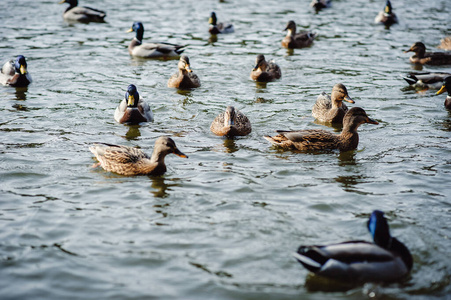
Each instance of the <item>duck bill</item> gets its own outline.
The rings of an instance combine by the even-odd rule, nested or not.
[[[20,68],[20,73],[22,74],[26,74],[27,72],[27,70],[25,66],[23,65],[21,65]]]
[[[405,53],[407,53],[413,51],[412,48],[407,49],[409,50],[402,51]]]
[[[253,69],[253,71],[257,71],[259,67],[258,65],[255,65]]]
[[[344,100],[348,102],[353,104],[354,102],[355,104],[355,101],[351,99],[347,94],[344,98]]]
[[[435,94],[438,95],[439,95],[447,91],[446,87],[447,86],[443,85],[440,90]]]
[[[186,65],[185,68],[186,71],[191,73],[192,72],[193,72],[189,65]]]
[[[177,149],[179,148],[176,148],[173,153],[178,156],[184,158],[188,158],[188,156],[183,153],[179,150]]]
[[[128,33],[135,31],[133,29],[133,28],[131,28],[126,31]]]
[[[368,117],[367,122],[367,123],[377,125],[379,124],[377,121]]]
[[[60,0],[62,1],[58,2],[58,4],[62,4],[66,2],[65,0]]]
[[[135,100],[133,95],[129,95],[128,98],[128,106],[134,106]]]

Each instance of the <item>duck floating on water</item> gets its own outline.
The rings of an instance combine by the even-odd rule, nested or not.
[[[266,61],[264,55],[260,54],[257,56],[255,65],[252,71],[251,70],[250,78],[255,81],[260,82],[267,82],[272,81],[276,79],[280,79],[282,75],[280,67],[276,64],[274,60]]]
[[[374,210],[366,224],[373,238],[374,243],[358,240],[341,243],[322,246],[300,246],[297,252],[294,256],[305,268],[317,275],[326,277],[342,281],[357,283],[374,282],[392,282],[400,280],[406,277],[412,269],[413,265],[413,259],[411,254],[407,247],[397,239],[391,236],[389,230],[389,226],[382,211]]]
[[[426,52],[426,46],[421,42],[415,42],[408,50],[404,51],[405,53],[410,52],[416,53],[409,58],[411,63],[420,64],[443,65],[451,64],[451,52]]]
[[[144,28],[143,24],[140,22],[134,22],[131,28],[126,32],[136,32],[136,35],[133,39],[129,45],[128,49],[130,54],[135,57],[146,58],[178,58],[180,54],[184,51],[185,46],[162,42],[144,43],[141,41],[143,40]]]
[[[142,122],[154,122],[153,113],[148,104],[143,99],[139,94],[135,85],[129,85],[125,94],[125,98],[120,102],[119,106],[115,110],[114,118],[118,123],[138,124]]]
[[[322,9],[330,7],[331,3],[331,0],[311,0],[313,1],[309,5],[317,11],[318,11]]]
[[[251,124],[248,118],[242,113],[236,109],[232,106],[228,106],[225,111],[217,116],[211,124],[210,129],[213,133],[219,136],[233,137],[236,136],[245,136],[249,134],[252,130]]]
[[[444,83],[440,90],[436,93],[437,95],[441,94],[445,92],[448,92],[448,94],[446,98],[445,99],[444,105],[446,109],[451,110],[451,76],[445,78]]]
[[[402,77],[407,83],[413,87],[418,88],[439,89],[441,88],[446,77],[451,76],[451,73],[439,72],[422,72],[420,73],[410,73],[407,75]]]
[[[358,107],[352,107],[345,115],[343,121],[343,128],[341,133],[337,135],[325,130],[320,129],[316,129],[292,131],[276,130],[279,134],[275,136],[264,136],[264,138],[274,145],[286,150],[316,151],[325,150],[333,150],[337,149],[341,151],[349,151],[357,148],[359,141],[359,136],[357,130],[360,125],[365,123],[378,124],[378,122],[369,118],[364,110]]]
[[[296,48],[302,48],[310,46],[313,42],[314,38],[316,37],[316,33],[304,31],[297,33],[296,32],[296,24],[294,21],[290,20],[287,24],[285,30],[287,31],[287,35],[284,38],[281,43],[283,47],[291,49]]]
[[[0,83],[14,87],[24,87],[29,85],[33,81],[27,69],[27,63],[25,58],[23,55],[19,55],[15,60],[11,60],[6,62],[3,66],[1,70],[0,77]]]
[[[339,83],[333,87],[331,95],[326,94],[328,93],[323,92],[319,95],[312,109],[312,116],[318,120],[322,122],[331,123],[343,123],[343,119],[345,115],[349,108],[343,103],[343,99],[344,100],[350,103],[355,103],[349,96],[346,88],[343,84]]]
[[[96,22],[105,22],[104,19],[106,17],[106,13],[103,11],[88,7],[77,6],[78,4],[78,0],[62,0],[58,4],[68,3],[69,7],[65,11],[63,14],[64,19],[69,22],[79,22],[83,23]]]
[[[393,11],[391,3],[389,0],[387,0],[385,5],[384,10],[379,12],[375,19],[375,23],[379,24],[383,24],[387,26],[397,23],[398,23],[398,19],[396,15]]]
[[[89,148],[99,162],[92,167],[101,166],[105,171],[112,172],[122,175],[128,176],[145,175],[163,175],[167,169],[164,160],[167,154],[173,154],[185,158],[189,157],[178,149],[174,141],[168,137],[162,136],[156,140],[152,156],[150,157],[141,150],[133,147],[124,146],[102,143],[96,143]]]
[[[188,89],[200,87],[201,83],[197,75],[193,73],[192,69],[190,67],[190,62],[188,56],[182,55],[178,63],[178,72],[170,77],[167,85],[171,88]]]
[[[233,24],[229,23],[217,23],[217,19],[216,14],[215,12],[212,12],[209,19],[209,33],[214,35],[219,34],[223,34],[232,33],[234,32],[234,28]]]

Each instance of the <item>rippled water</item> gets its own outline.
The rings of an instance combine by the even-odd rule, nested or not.
[[[181,1],[84,1],[80,3],[107,10],[107,24],[64,24],[61,15],[66,6],[52,1],[0,1],[0,57],[4,61],[18,54],[25,54],[34,83],[27,88],[1,87],[0,198],[0,292],[2,299],[176,299],[358,299],[375,296],[386,299],[449,298],[451,293],[450,232],[451,114],[443,108],[444,95],[436,96],[434,91],[415,92],[398,76],[413,69],[403,51],[420,40],[432,51],[442,37],[450,34],[451,1],[392,1],[401,23],[388,29],[371,24],[377,12],[383,8],[384,1],[333,1],[333,7],[316,14],[308,8],[309,1]],[[301,244],[320,244],[355,239],[371,239],[364,224],[373,208],[386,211],[393,233],[411,249],[415,266],[408,281],[384,286],[372,285],[330,294],[315,291],[306,282],[307,272],[290,255]],[[345,83],[352,98],[381,124],[360,126],[360,144],[356,151],[316,155],[278,151],[261,137],[280,129],[327,128],[312,121],[311,108],[319,92],[330,91],[336,82]],[[138,146],[150,154],[156,137],[170,134],[189,159],[167,157],[168,172],[162,177],[125,177],[90,168],[95,161],[87,146],[96,141]],[[177,61],[139,60],[129,57],[126,47],[134,35],[125,33],[135,20],[145,23],[144,40],[162,40],[189,45],[185,53],[190,57],[191,66],[202,81],[202,88],[181,92],[166,87],[167,80],[176,70]],[[135,84],[154,110],[155,122],[138,126],[118,125],[113,118],[114,110],[131,82]],[[234,105],[248,116],[254,128],[249,136],[228,141],[209,132],[210,122],[228,105]],[[292,18],[301,28],[317,31],[318,37],[312,47],[288,53],[280,47],[284,25]],[[250,81],[249,74],[258,53],[277,60],[282,69],[283,79],[263,86]],[[236,33],[209,39],[207,19],[213,9],[221,20],[233,21]],[[451,71],[450,67],[424,67],[423,71]]]

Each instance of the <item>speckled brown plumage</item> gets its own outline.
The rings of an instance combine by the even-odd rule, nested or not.
[[[155,143],[154,150],[151,157],[150,157],[141,150],[136,148],[125,146],[116,145],[101,143],[96,143],[88,149],[95,155],[99,162],[95,167],[100,165],[104,170],[127,176],[144,175],[163,175],[166,171],[166,166],[164,161],[165,155],[172,153],[184,158],[188,157],[178,150],[173,140],[168,137],[159,137]]]
[[[441,38],[441,42],[439,46],[438,47],[438,48],[446,50],[451,50],[451,36],[447,36],[449,37],[446,37],[442,39]]]
[[[313,42],[314,38],[317,37],[315,33],[303,31],[303,32],[296,33],[296,23],[293,21],[289,21],[286,26],[287,27],[283,30],[287,30],[287,34],[284,38],[281,43],[283,47],[291,49],[294,48],[301,48],[310,46]]]
[[[218,115],[212,123],[210,129],[213,133],[219,136],[225,136],[229,137],[238,136],[243,136],[247,135],[252,131],[251,124],[248,118],[242,113],[238,110],[231,106],[228,106],[226,111]]]
[[[254,67],[250,74],[250,78],[255,81],[260,82],[267,82],[272,81],[276,79],[280,79],[282,75],[280,67],[272,60],[266,62],[264,55],[260,54],[256,57],[256,62]]]
[[[451,53],[447,52],[426,52],[426,46],[421,42],[417,42],[411,46],[408,50],[404,51],[405,53],[410,52],[416,53],[409,58],[410,62],[417,64],[423,64],[440,65],[451,64]]]
[[[341,133],[337,135],[325,130],[317,129],[307,130],[289,131],[277,130],[279,134],[273,137],[267,136],[263,137],[276,146],[289,150],[315,151],[324,150],[331,150],[338,149],[341,151],[347,151],[356,149],[359,141],[359,136],[356,129],[363,123],[378,124],[378,122],[369,118],[366,113],[362,108],[354,107],[347,112],[343,121],[343,129]]]
[[[201,85],[200,80],[197,75],[193,73],[190,67],[190,63],[189,58],[185,55],[181,55],[178,65],[178,73],[172,75],[168,81],[168,87],[173,88],[187,89],[196,88]]]
[[[349,108],[343,103],[343,100],[353,103],[355,102],[349,97],[346,87],[340,83],[334,86],[332,92],[330,96],[324,92],[319,95],[312,109],[312,115],[317,119],[322,122],[331,123],[342,123],[345,115]]]

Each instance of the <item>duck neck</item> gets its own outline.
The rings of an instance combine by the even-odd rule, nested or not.
[[[293,37],[295,34],[296,30],[294,29],[287,29],[287,35],[285,36],[289,37]]]
[[[395,238],[392,238],[389,247],[387,250],[394,252],[399,255],[405,264],[409,271],[412,269],[413,265],[413,259],[411,254],[407,247],[405,245]]]
[[[140,45],[142,43],[144,30],[143,29],[139,29],[136,31],[136,35],[135,38],[139,41]]]
[[[150,160],[152,164],[153,163],[164,164],[164,160],[166,155],[167,154],[161,151],[155,150],[153,152]]]

